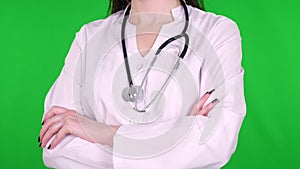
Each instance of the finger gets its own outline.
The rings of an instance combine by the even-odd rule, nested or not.
[[[42,143],[42,147],[46,145],[48,143],[49,139],[51,139],[53,135],[57,134],[58,133],[63,129],[63,131],[67,134],[71,134],[72,128],[74,128],[74,124],[77,124],[74,122],[78,121],[76,116],[75,116],[73,112],[73,114],[65,115],[68,113],[64,113],[65,117],[59,121],[58,125],[54,124],[51,126],[45,135],[44,141],[46,144]],[[57,114],[56,116],[58,116]]]
[[[45,147],[50,139],[54,136],[53,135],[57,134],[60,129],[62,128],[64,123],[63,124],[63,120],[60,121],[50,126],[48,130],[46,132],[44,136],[41,141],[41,147]]]
[[[199,109],[198,110],[202,109],[204,105],[207,100],[215,90],[216,89],[212,89],[211,91],[205,93],[203,97],[200,99],[199,104]]]
[[[47,131],[49,128],[50,127],[54,124],[63,119],[69,114],[66,113],[61,113],[63,114],[58,114],[49,118],[48,117],[47,123],[45,123],[42,127],[41,131],[40,132],[40,139],[42,140],[44,136],[44,135]]]
[[[190,114],[188,115],[196,115],[199,110],[199,101],[195,104],[194,104],[193,108]]]
[[[205,93],[200,99],[193,107],[192,112],[191,111],[190,115],[196,115],[199,111],[200,110],[204,107],[203,106],[209,97],[215,89],[214,89],[210,91]]]
[[[67,135],[68,135],[67,129],[64,125],[64,127],[62,127],[56,135],[54,139],[51,143],[47,148],[47,149],[51,149],[55,148],[62,139]]]
[[[197,115],[201,115],[206,116],[208,115],[209,111],[211,111],[216,104],[220,102],[219,101],[218,99],[215,99],[207,105],[197,113]]]
[[[66,113],[65,112],[69,109],[63,108],[65,107],[56,106],[52,106],[50,109],[45,115],[43,119],[42,125],[50,118],[58,114]]]

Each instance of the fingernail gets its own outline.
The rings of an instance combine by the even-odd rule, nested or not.
[[[214,103],[218,101],[217,97],[216,99],[215,99],[210,103]]]
[[[49,149],[51,148],[51,144],[46,148]]]
[[[40,142],[39,147],[41,147],[42,143],[41,144]]]
[[[210,94],[214,92],[215,90],[216,89],[212,89],[212,90],[208,92]]]
[[[38,142],[40,142],[40,135],[38,138]]]
[[[42,121],[42,126],[44,123],[44,121]]]

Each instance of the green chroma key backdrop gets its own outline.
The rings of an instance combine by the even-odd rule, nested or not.
[[[206,0],[207,11],[227,16],[237,23],[241,32],[243,47],[243,66],[245,70],[245,93],[247,104],[247,114],[240,132],[238,146],[230,161],[224,168],[229,169],[283,169],[298,168],[300,159],[300,137],[299,133],[300,127],[299,94],[299,72],[300,56],[299,51],[300,27],[298,10],[300,2],[293,0],[282,1],[276,0],[254,0],[250,1],[232,0]],[[0,87],[1,95],[1,119],[0,117],[1,135],[0,153],[1,168],[16,169],[40,169],[45,168],[42,162],[42,151],[38,146],[37,138],[40,129],[45,95],[59,74],[63,65],[65,57],[76,33],[83,24],[106,17],[107,12],[108,0],[91,0],[87,1],[71,0],[54,0],[50,1],[30,0],[25,1],[15,0],[13,1],[1,1],[0,5],[1,63],[0,61],[1,79]]]

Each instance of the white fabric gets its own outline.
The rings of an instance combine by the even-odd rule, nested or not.
[[[190,28],[197,29],[207,40],[211,45],[211,49],[215,52],[224,73],[224,80],[215,84],[217,78],[211,75],[204,65],[208,61],[196,59],[191,50],[186,54],[184,62],[192,72],[192,76],[197,83],[198,99],[206,92],[214,88],[217,88],[208,101],[218,97],[222,100],[208,118],[200,115],[195,117],[191,116],[182,117],[182,121],[194,121],[190,130],[184,138],[175,146],[165,153],[148,158],[138,159],[125,158],[108,152],[96,145],[71,135],[67,136],[54,150],[43,149],[43,158],[45,165],[52,168],[65,169],[91,169],[95,168],[136,169],[148,168],[153,169],[170,169],[207,168],[212,169],[219,168],[227,163],[236,149],[239,131],[246,113],[246,108],[244,96],[244,86],[243,82],[244,70],[241,66],[242,53],[240,32],[235,22],[227,17],[204,11],[188,6],[190,21]],[[119,114],[114,107],[111,90],[114,76],[118,67],[123,61],[122,48],[118,44],[112,52],[107,54],[103,62],[101,74],[95,74],[95,94],[98,113],[94,112],[92,108],[87,109],[84,115],[92,119],[112,125],[121,125],[114,139],[114,147],[103,146],[107,149],[116,151],[131,146],[122,136],[135,139],[150,138],[165,132],[169,124],[178,118],[181,100],[179,100],[180,95],[176,90],[176,83],[170,83],[165,92],[166,105],[165,112],[157,122],[144,125],[131,123]],[[75,68],[77,63],[83,55],[86,45],[98,32],[108,28],[113,21],[120,20],[123,16],[123,10],[101,20],[97,20],[86,24],[78,31],[65,60],[65,64],[59,76],[48,92],[45,101],[44,114],[54,105],[62,106],[71,109],[77,109],[78,100],[74,99],[77,95],[73,90],[80,87],[80,80],[76,78]],[[147,80],[147,87],[159,85],[165,79],[158,77],[160,73],[153,73]],[[137,56],[137,60],[130,62],[130,66],[138,69],[149,62],[150,56],[143,58]],[[129,56],[138,52],[134,38],[128,38],[127,45]],[[184,18],[183,8],[179,6],[171,10],[174,17]],[[161,32],[167,32],[171,28],[181,31],[182,26],[174,26],[175,22],[163,26]],[[135,32],[134,25],[126,24],[127,35]],[[113,39],[118,39],[120,35],[119,31],[110,39],[100,39],[103,44]],[[156,48],[167,38],[159,37],[152,48]],[[175,44],[165,49],[174,52],[179,52]],[[192,48],[196,39],[197,35],[190,35]],[[184,123],[179,123],[174,132],[179,131]],[[133,80],[140,83],[142,77],[136,76]],[[217,114],[221,115],[214,121],[209,119],[217,118]],[[226,93],[222,96],[222,87]],[[209,126],[216,126],[208,131]],[[84,104],[89,104],[87,99]],[[132,149],[132,151],[143,151]],[[112,27],[111,29],[121,29]],[[203,133],[206,128],[207,133]],[[148,145],[144,147],[149,149]]]

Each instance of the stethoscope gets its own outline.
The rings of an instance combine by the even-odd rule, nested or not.
[[[122,94],[122,96],[125,101],[135,103],[135,105],[133,109],[138,112],[146,112],[146,109],[150,107],[150,106],[153,102],[165,88],[168,82],[175,71],[176,71],[180,64],[180,58],[183,59],[187,51],[189,43],[189,37],[186,32],[189,24],[189,18],[187,6],[183,0],[180,0],[180,2],[183,7],[185,15],[185,25],[181,33],[181,34],[172,37],[167,40],[163,43],[162,44],[155,53],[155,55],[150,64],[149,68],[148,68],[144,77],[140,85],[135,85],[133,84],[129,65],[127,57],[127,53],[125,39],[125,28],[129,13],[130,13],[131,5],[130,3],[125,11],[125,15],[123,18],[121,30],[121,40],[123,52],[125,63],[126,70],[129,86],[123,89]],[[142,109],[138,109],[137,106],[137,101],[144,97],[144,92],[142,88],[151,68],[154,64],[156,61],[157,57],[166,46],[179,38],[184,38],[185,40],[184,48],[173,67],[171,72],[166,80],[163,84],[159,91],[147,105]]]

